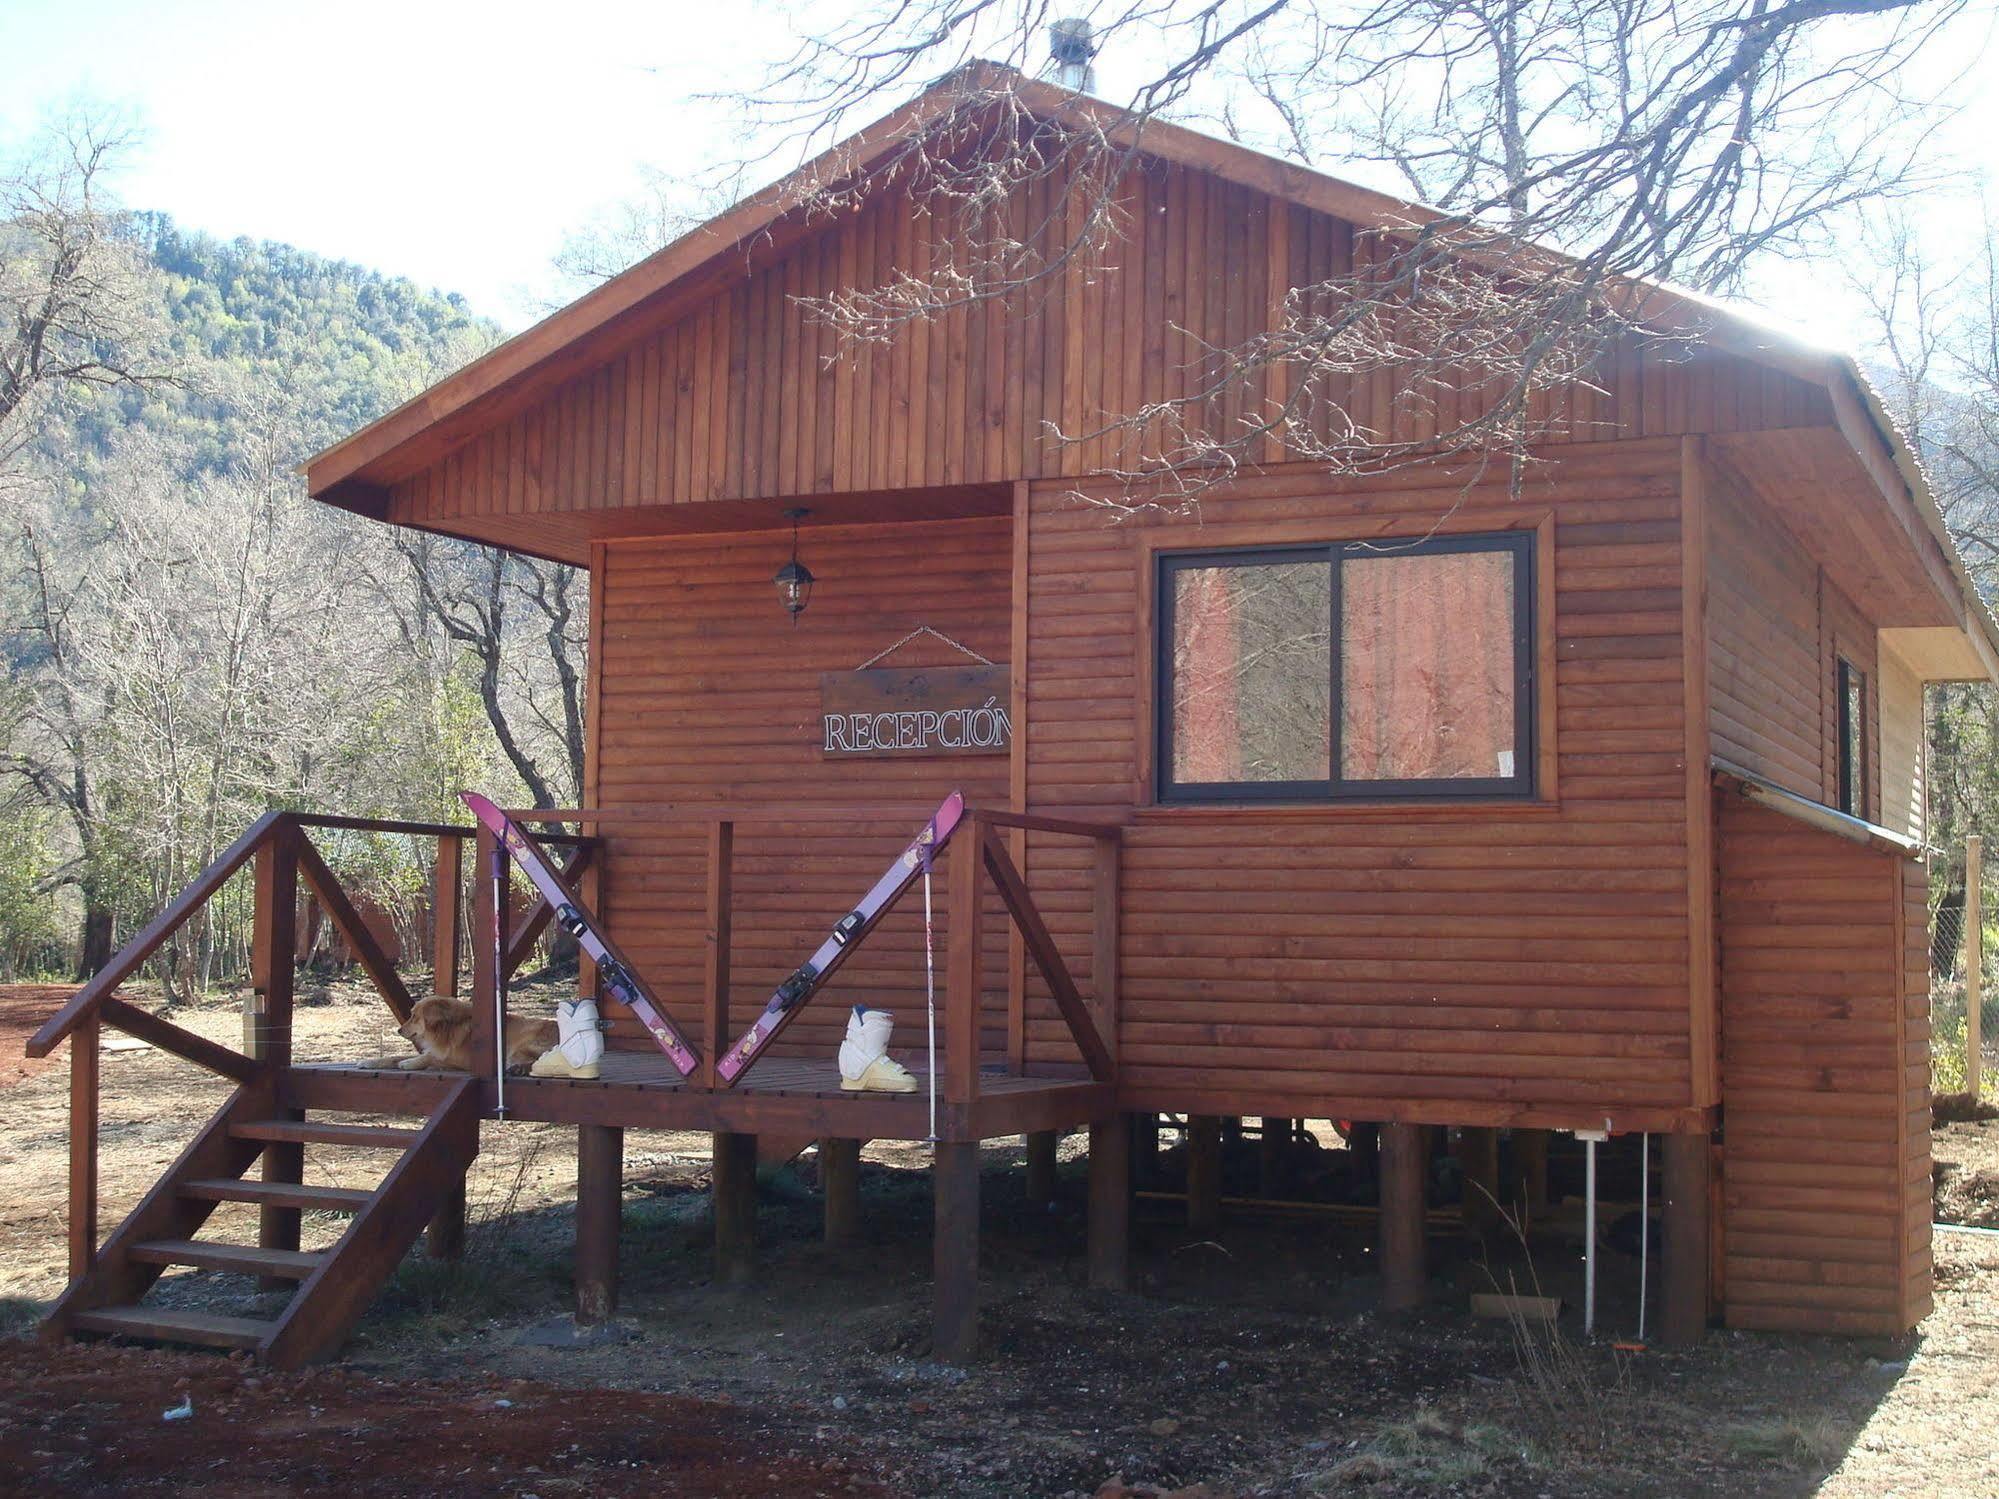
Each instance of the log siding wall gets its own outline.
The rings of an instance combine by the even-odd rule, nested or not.
[[[1204,501],[1198,522],[1143,516],[1118,524],[1059,483],[1035,486],[1028,539],[1027,801],[1047,814],[1126,818],[1120,1057],[1126,1090],[1142,1106],[1495,1122],[1529,1117],[1587,1123],[1631,1109],[1676,1110],[1689,1104],[1689,998],[1679,526],[1680,443],[1673,439],[1579,449],[1531,477],[1517,496],[1499,481],[1465,488],[1417,473],[1341,494],[1304,475],[1246,481]],[[1157,548],[1423,532],[1447,515],[1461,529],[1554,528],[1548,647],[1554,783],[1544,804],[1287,810],[1149,808],[1144,784],[1151,706],[1149,559]],[[1029,875],[1067,952],[1087,972],[1086,873],[1077,854],[1036,838]],[[1028,1056],[1040,1059],[1062,1039],[1045,995],[1029,991]]]
[[[1720,904],[1724,1137],[1721,1229],[1725,1319],[1733,1327],[1780,1331],[1900,1332],[1929,1310],[1928,977],[1924,873],[1919,863],[1852,844],[1726,795],[1721,801]]]
[[[869,886],[942,798],[955,787],[977,804],[1005,805],[1011,778],[1008,756],[823,760],[820,733],[820,673],[850,669],[925,623],[998,662],[1007,660],[1011,619],[1011,521],[1001,518],[868,530],[840,527],[808,531],[800,552],[818,577],[808,612],[794,628],[778,605],[770,574],[790,553],[789,533],[764,532],[607,546],[597,605],[602,624],[594,804],[610,810],[637,804],[768,806],[908,805],[907,817],[839,823],[742,823],[736,831],[731,1020],[738,1032]],[[698,823],[675,832],[609,833],[601,896],[608,924],[678,1023],[699,1037],[705,929],[706,828]],[[914,892],[778,1043],[780,1053],[829,1055],[845,1026],[845,1007],[860,1000],[897,1011],[894,1052],[913,1061],[922,1047],[924,1004],[920,892]],[[985,1053],[1003,1056],[1007,965],[1004,915],[991,899],[982,930],[986,952]],[[935,642],[923,639],[881,664],[915,668],[963,661]],[[613,1031],[613,1043],[643,1048],[648,1042],[630,1020]],[[937,874],[937,941],[946,941],[944,870]]]

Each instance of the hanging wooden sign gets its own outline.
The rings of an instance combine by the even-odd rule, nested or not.
[[[1004,664],[908,670],[874,669],[822,674],[822,749],[825,757],[994,755],[1009,753],[1012,739],[1010,668]]]

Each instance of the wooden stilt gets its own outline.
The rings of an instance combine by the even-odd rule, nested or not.
[[[1131,1146],[1133,1135],[1129,1120],[1117,1115],[1090,1125],[1089,1152],[1088,1255],[1090,1285],[1100,1289],[1123,1290],[1129,1287],[1129,1232],[1131,1193]]]
[[[1196,1231],[1210,1231],[1218,1226],[1220,1218],[1222,1150],[1223,1130],[1221,1118],[1213,1116],[1196,1116],[1190,1119],[1187,1140],[1188,1225]]]
[[[1293,1121],[1287,1118],[1263,1117],[1261,1121],[1261,1132],[1259,1138],[1259,1190],[1264,1197],[1276,1196],[1286,1150],[1294,1136]]]
[[[1659,1325],[1661,1342],[1671,1347],[1697,1344],[1704,1335],[1709,1321],[1711,1152],[1707,1135],[1669,1134],[1662,1139],[1663,1266]]]
[[[1380,1165],[1381,1185],[1379,1255],[1384,1309],[1400,1310],[1419,1306],[1427,1298],[1426,1233],[1428,1128],[1399,1122],[1380,1126]]]
[[[859,1237],[859,1165],[860,1141],[856,1139],[825,1138],[820,1140],[818,1147],[821,1183],[824,1200],[824,1235],[826,1243],[836,1246],[852,1245]]]
[[[1025,1137],[1027,1150],[1026,1191],[1029,1202],[1046,1203],[1056,1196],[1057,1150],[1058,1134],[1054,1131],[1035,1131]]]
[[[431,1259],[455,1262],[463,1257],[466,1221],[466,1185],[461,1177],[446,1193],[436,1214],[426,1228],[426,1254]]]
[[[755,1183],[756,1139],[755,1135],[717,1132],[712,1138],[712,1187],[715,1234],[715,1276],[721,1283],[740,1283],[753,1277],[755,1256]]]
[[[958,1363],[972,1359],[977,1345],[979,1225],[979,1148],[977,1142],[960,1141],[939,1143],[935,1148],[934,1181],[934,1313],[933,1356],[942,1361]]]
[[[1459,1163],[1462,1170],[1462,1215],[1467,1232],[1481,1238],[1497,1227],[1500,1201],[1498,1130],[1490,1127],[1465,1127],[1459,1131]]]
[[[593,1325],[610,1320],[618,1303],[618,1256],[621,1222],[623,1157],[623,1129],[611,1126],[583,1125],[578,1129],[575,1282],[575,1317],[578,1324]]]
[[[258,849],[254,866],[253,986],[257,992],[257,1016],[248,1051],[251,1056],[280,1070],[291,1064],[294,1001],[298,872],[297,847],[290,837],[275,837]],[[301,1213],[298,1208],[266,1203],[259,1206],[259,1248],[294,1252],[300,1247]],[[271,1142],[264,1147],[261,1174],[267,1185],[298,1185],[303,1179],[304,1146],[296,1142]],[[259,1285],[266,1290],[291,1290],[293,1282],[277,1277],[262,1277]],[[293,1121],[303,1118],[301,1110],[275,1110],[275,1117]]]

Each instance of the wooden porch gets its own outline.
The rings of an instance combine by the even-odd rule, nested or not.
[[[47,1322],[49,1334],[115,1333],[244,1348],[286,1365],[331,1355],[425,1226],[448,1254],[461,1238],[465,1178],[483,1122],[520,1119],[578,1127],[578,1320],[601,1321],[615,1309],[623,1130],[637,1127],[713,1134],[717,1278],[742,1279],[753,1259],[756,1138],[819,1142],[828,1173],[828,1228],[855,1211],[850,1192],[860,1144],[870,1139],[936,1141],[937,1356],[964,1359],[976,1346],[979,1140],[1084,1127],[1119,1141],[1114,1060],[1118,829],[971,808],[942,856],[949,928],[940,973],[934,1134],[928,1070],[916,1067],[917,1093],[846,1092],[830,1059],[764,1054],[729,1083],[714,1064],[734,1038],[729,1000],[733,841],[739,822],[853,824],[855,811],[657,808],[526,813],[533,821],[594,827],[675,822],[706,830],[708,918],[696,1072],[685,1078],[657,1050],[610,1050],[593,1081],[499,1075],[497,1042],[510,979],[555,914],[544,901],[518,915],[497,943],[473,941],[469,990],[480,1066],[471,1074],[334,1062],[296,1064],[290,1049],[300,883],[316,897],[393,1015],[406,1020],[418,998],[376,941],[314,839],[333,830],[435,839],[435,993],[457,996],[465,854],[472,853],[471,931],[491,933],[504,882],[491,876],[495,843],[483,828],[272,812],[257,822],[34,1035],[32,1056],[71,1042],[70,1286]],[[99,1040],[108,1025],[237,1083],[237,1091],[121,1226],[99,1240],[96,1181]],[[116,989],[246,865],[255,869],[255,1001],[241,1053],[200,1037],[119,997]],[[1035,965],[1076,1043],[1077,1061],[1046,1076],[980,1059],[981,906],[990,891],[1008,916],[1020,962]],[[1100,993],[1079,992],[1003,840],[1025,830],[1087,840],[1096,851],[1095,957]],[[285,1277],[298,1289],[276,1323],[170,1315],[138,1304],[162,1268],[172,1263]],[[402,1153],[372,1192],[303,1181],[303,1144],[312,1142]],[[1092,1215],[1093,1255],[1110,1281],[1121,1279],[1126,1195],[1120,1182]],[[583,902],[594,889],[602,831],[546,834]],[[222,1201],[259,1204],[257,1244],[225,1244],[196,1236]],[[299,1252],[301,1210],[352,1212],[350,1230],[324,1252]],[[341,1114],[424,1119],[415,1130],[327,1119]],[[883,812],[884,852],[915,819],[898,807]],[[1114,1170],[1125,1153],[1106,1144],[1102,1165]],[[587,960],[577,987],[592,992]]]

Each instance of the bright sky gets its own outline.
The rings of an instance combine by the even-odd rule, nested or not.
[[[90,0],[0,0],[0,139],[20,134],[45,110],[82,95],[125,104],[144,129],[144,146],[118,185],[125,200],[216,235],[275,239],[465,294],[476,309],[516,328],[540,315],[558,285],[551,262],[565,235],[638,192],[646,169],[694,177],[737,151],[723,108],[698,96],[749,82],[761,64],[789,51],[786,6],[742,0],[489,0],[476,4],[430,0]],[[1966,87],[1964,116],[1943,134],[1967,191],[1953,200],[1935,196],[1927,212],[1961,245],[1976,211],[1975,185],[1999,167],[1999,90]],[[1786,321],[1802,321],[1827,342],[1854,343],[1852,310],[1838,310],[1824,276],[1775,270],[1762,297]],[[1116,95],[1119,59],[1104,59],[1105,93]]]

